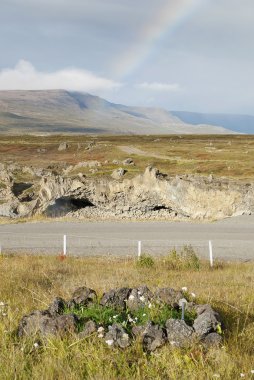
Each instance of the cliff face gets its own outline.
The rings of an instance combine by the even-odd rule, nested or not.
[[[105,219],[173,219],[212,220],[244,214],[251,214],[254,210],[254,183],[242,183],[221,178],[193,176],[184,176],[168,177],[162,174],[156,169],[149,166],[144,173],[131,179],[86,178],[82,175],[73,176],[68,175],[69,169],[65,168],[62,173],[54,173],[54,170],[48,171],[24,167],[19,169],[24,173],[29,173],[30,182],[18,182],[14,179],[13,172],[18,168],[14,165],[9,167],[2,165],[0,177],[0,215],[12,218],[25,217],[40,214],[52,217],[67,216],[76,218]]]

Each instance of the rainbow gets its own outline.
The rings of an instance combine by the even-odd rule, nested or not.
[[[145,25],[140,31],[136,38],[134,45],[130,47],[122,57],[118,57],[114,66],[113,70],[115,77],[123,79],[129,75],[139,67],[155,49],[156,42],[157,42],[166,34],[172,33],[178,27],[196,11],[200,7],[209,0],[166,0],[166,5],[162,7],[158,10],[157,14],[153,15],[153,20]]]

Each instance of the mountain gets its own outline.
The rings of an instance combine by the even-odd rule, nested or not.
[[[249,115],[231,114],[211,114],[190,112],[180,111],[171,111],[171,114],[183,121],[183,122],[193,124],[193,125],[206,124],[223,127],[239,133],[254,134],[254,116]]]
[[[42,91],[0,91],[0,133],[16,134],[25,133],[31,134],[40,133],[82,133],[105,134],[210,134],[234,133],[224,128],[207,125],[192,125],[181,120],[170,112],[159,108],[132,107],[111,103],[99,97],[84,93],[75,92],[71,92],[63,90],[46,90]]]

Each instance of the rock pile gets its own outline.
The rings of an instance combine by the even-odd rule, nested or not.
[[[185,293],[169,288],[157,289],[154,293],[149,290],[147,286],[140,286],[132,289],[128,288],[113,289],[106,293],[99,299],[95,291],[86,287],[79,287],[73,294],[70,300],[66,301],[61,298],[55,298],[47,310],[41,311],[37,310],[23,317],[19,324],[17,333],[20,338],[25,336],[46,338],[51,335],[56,335],[62,337],[68,333],[74,334],[81,339],[94,335],[101,339],[110,347],[126,348],[130,345],[133,339],[140,339],[144,351],[149,353],[166,344],[178,347],[184,347],[194,344],[202,344],[207,348],[221,343],[221,324],[219,314],[209,305],[200,305],[187,301],[184,297],[188,297]],[[107,315],[111,314],[108,320],[99,321],[100,313],[107,310]],[[181,319],[182,314],[181,305],[185,303],[185,316]]]

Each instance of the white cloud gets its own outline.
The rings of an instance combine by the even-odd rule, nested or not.
[[[37,71],[33,65],[29,62],[24,60],[20,60],[17,65],[13,68],[4,69],[0,71],[0,90],[33,90],[56,89],[64,89],[68,90],[89,92],[93,91],[110,90],[120,88],[121,84],[105,78],[97,76],[89,71],[73,68],[68,68],[53,72],[43,72]]]
[[[180,85],[176,83],[168,84],[170,83],[151,82],[153,83],[144,82],[143,83],[137,84],[136,87],[139,88],[147,90],[156,91],[169,92],[173,92],[180,91],[181,89]]]

